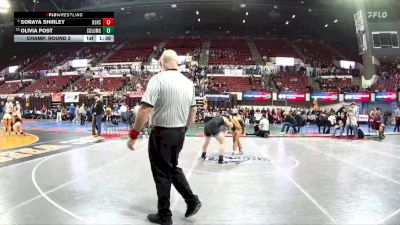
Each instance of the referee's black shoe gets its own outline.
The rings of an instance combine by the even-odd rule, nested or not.
[[[148,221],[150,221],[152,223],[164,225],[172,225],[173,223],[171,218],[170,217],[164,218],[162,218],[158,215],[160,214],[149,214],[147,217]]]
[[[201,203],[197,196],[192,200],[188,200],[186,201],[187,205],[187,209],[185,215],[185,217],[189,217],[194,215],[199,211],[201,207]]]

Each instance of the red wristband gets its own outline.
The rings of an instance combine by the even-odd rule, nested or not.
[[[138,137],[140,133],[137,131],[133,129],[131,129],[129,133],[129,135],[132,140],[136,140]]]

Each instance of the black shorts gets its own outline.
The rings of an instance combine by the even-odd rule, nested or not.
[[[212,137],[217,136],[220,132],[221,134],[221,130],[218,126],[217,128],[213,127],[209,127],[205,126],[204,129],[204,135],[207,137]]]

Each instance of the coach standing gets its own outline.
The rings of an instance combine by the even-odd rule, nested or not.
[[[148,220],[153,223],[162,224],[172,224],[172,214],[170,208],[170,197],[171,183],[182,196],[187,204],[186,218],[193,215],[201,208],[201,203],[196,195],[194,195],[181,168],[177,167],[179,155],[184,143],[185,135],[187,128],[193,124],[196,112],[195,92],[193,83],[178,71],[178,57],[175,51],[171,50],[167,50],[162,53],[161,60],[162,71],[150,79],[145,93],[141,101],[141,105],[137,114],[134,126],[130,133],[130,140],[127,146],[132,150],[140,132],[148,120],[151,113],[153,111],[151,121],[152,129],[149,140],[149,157],[154,180],[156,185],[158,200],[158,213],[148,215]]]

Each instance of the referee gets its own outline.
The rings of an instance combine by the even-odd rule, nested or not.
[[[148,149],[151,168],[156,187],[158,199],[158,213],[148,215],[148,220],[153,223],[160,224],[172,224],[172,214],[170,208],[170,197],[171,183],[182,196],[187,204],[186,218],[197,213],[201,206],[198,196],[194,195],[182,170],[178,165],[179,154],[183,146],[187,128],[193,124],[196,112],[196,107],[194,87],[193,83],[178,71],[178,57],[176,52],[172,50],[167,50],[163,52],[160,60],[162,72],[152,77],[149,82],[145,93],[141,101],[141,105],[136,116],[136,120],[130,133],[130,139],[127,147],[134,151],[134,146],[140,132],[144,127],[152,112],[151,123],[153,127],[149,139]]]

